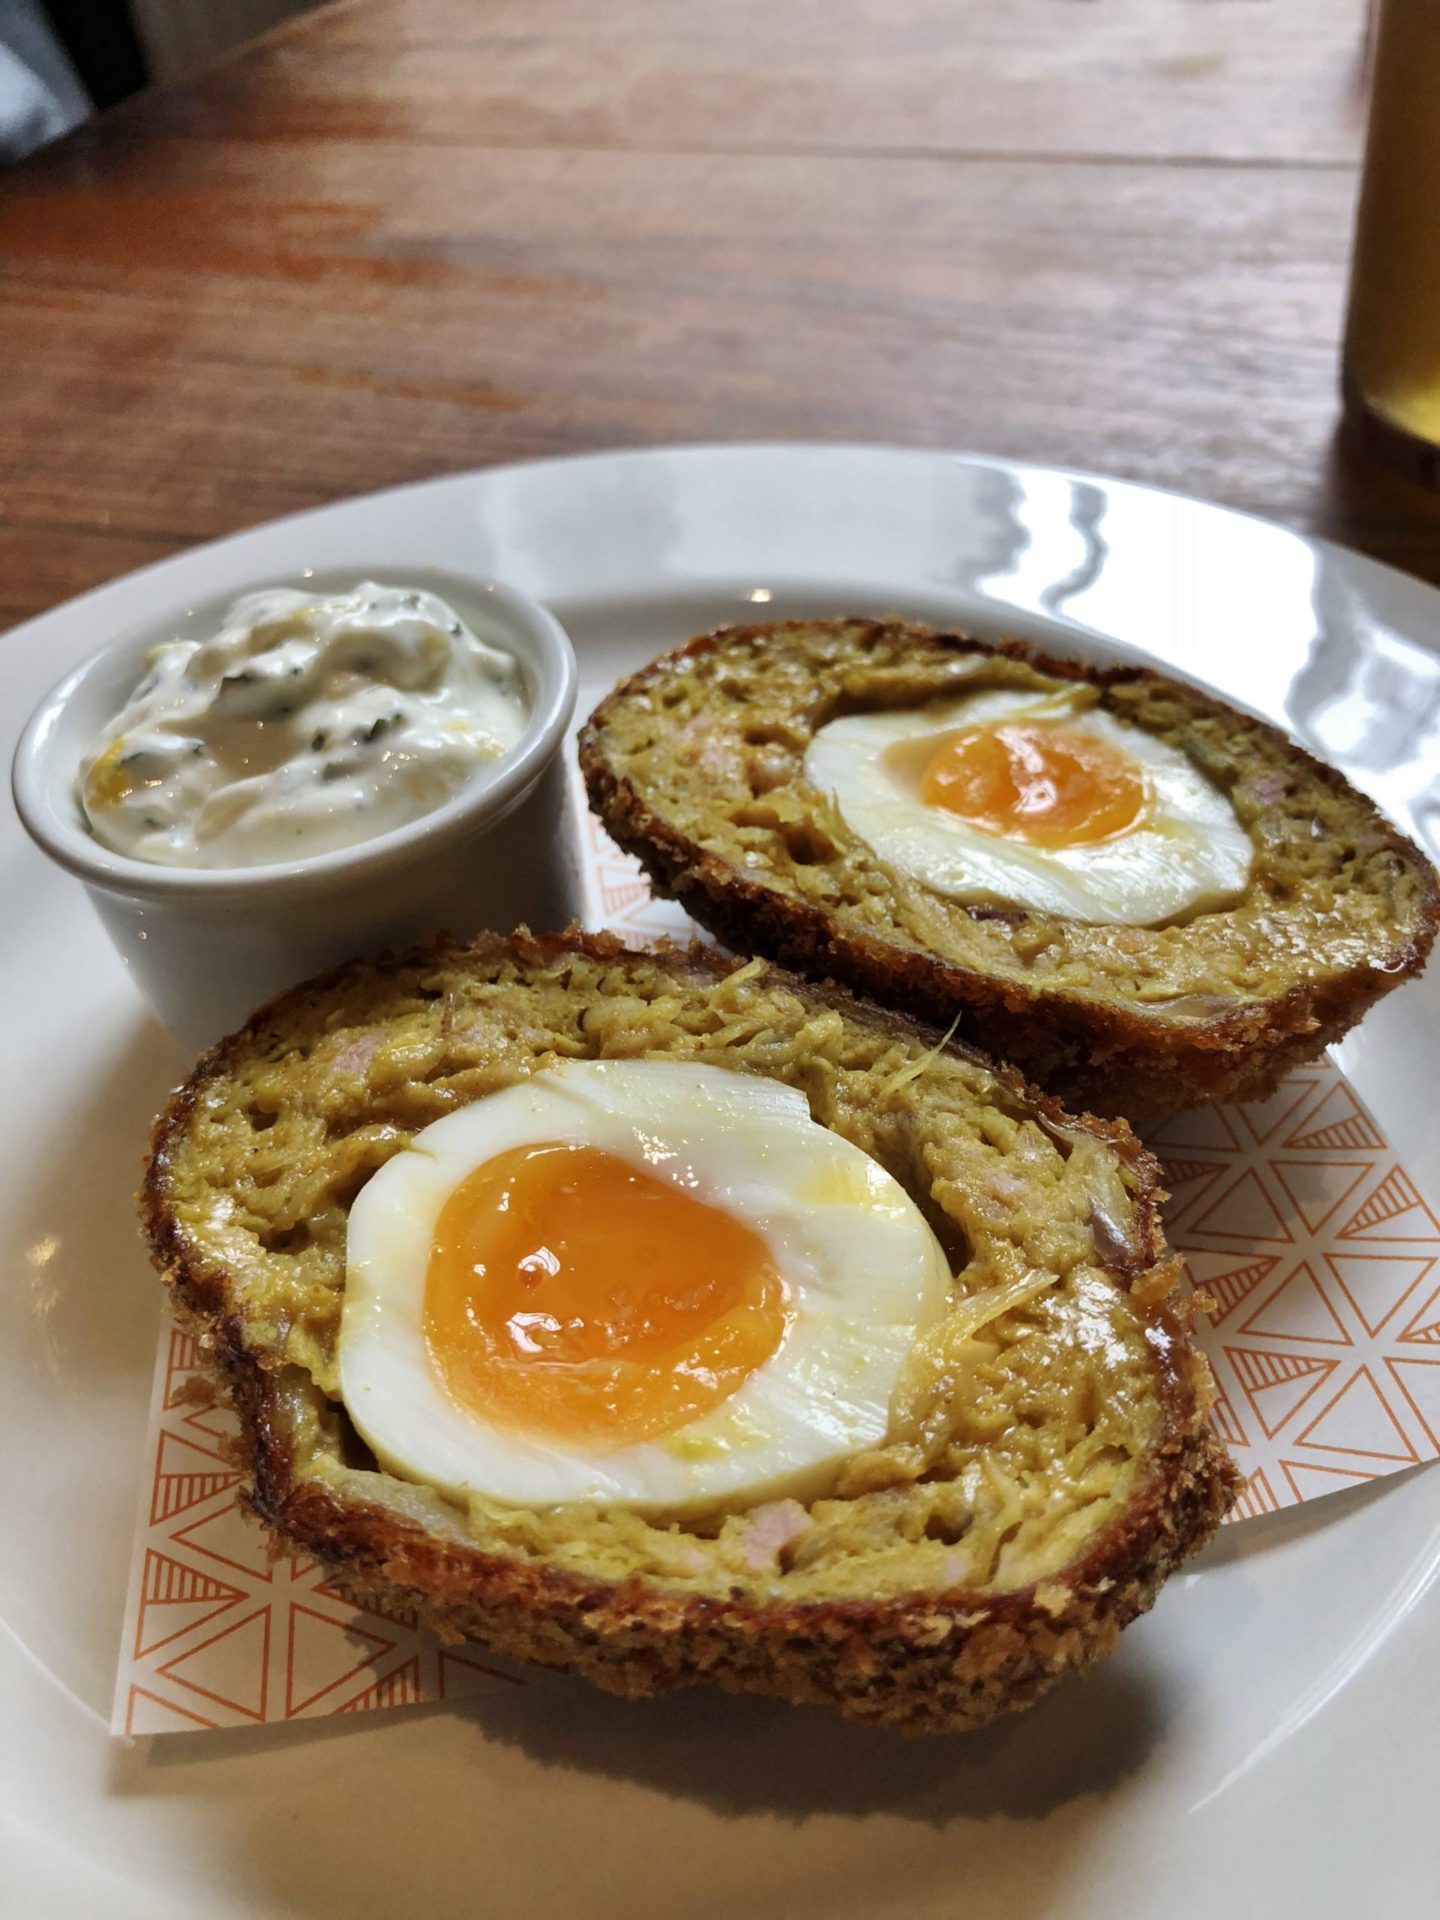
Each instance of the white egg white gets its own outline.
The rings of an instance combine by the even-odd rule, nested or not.
[[[804,760],[807,781],[832,800],[846,824],[884,861],[942,894],[967,904],[1007,906],[1099,923],[1151,926],[1232,904],[1248,886],[1254,850],[1229,801],[1182,752],[1074,696],[994,690],[910,710],[881,711],[844,717],[818,729]],[[1044,717],[1124,751],[1142,772],[1150,799],[1140,824],[1108,841],[1068,848],[1045,848],[981,829],[921,800],[918,783],[924,743],[962,729]],[[916,755],[894,755],[890,750],[912,741]]]
[[[812,1120],[804,1094],[771,1080],[718,1067],[670,1061],[564,1062],[430,1125],[368,1181],[351,1208],[339,1357],[342,1398],[358,1430],[387,1469],[462,1499],[475,1494],[531,1508],[583,1501],[676,1513],[821,1493],[847,1457],[884,1439],[898,1373],[916,1337],[942,1311],[952,1277],[933,1233],[905,1191],[863,1151]],[[447,1198],[470,1173],[507,1149],[551,1141],[590,1145],[628,1161],[741,1219],[764,1238],[789,1289],[789,1325],[779,1347],[723,1404],[663,1437],[604,1450],[485,1419],[454,1400],[435,1370],[424,1334],[424,1287],[436,1224]]]

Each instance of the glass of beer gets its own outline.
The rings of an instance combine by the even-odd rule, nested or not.
[[[1357,220],[1343,361],[1343,389],[1348,416],[1361,436],[1388,461],[1431,486],[1440,487],[1440,0],[1380,0],[1376,27],[1368,137]]]

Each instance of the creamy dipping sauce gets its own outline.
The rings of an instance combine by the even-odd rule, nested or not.
[[[178,867],[246,867],[288,861],[352,846],[410,822],[452,799],[478,770],[515,747],[529,719],[523,677],[514,656],[481,640],[444,600],[424,590],[362,582],[352,590],[322,597],[287,588],[261,590],[235,600],[213,638],[168,642],[151,650],[144,680],[81,761],[77,786],[89,827],[107,848],[140,860]]]

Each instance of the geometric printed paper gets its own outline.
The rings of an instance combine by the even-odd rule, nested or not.
[[[1213,1419],[1248,1480],[1231,1522],[1317,1498],[1440,1455],[1440,1219],[1343,1078],[1327,1060],[1296,1072],[1267,1103],[1184,1112],[1146,1136],[1167,1169],[1167,1235],[1214,1310],[1194,1323],[1219,1387]],[[322,1566],[288,1554],[272,1560],[264,1532],[236,1506],[240,1479],[226,1451],[233,1416],[204,1400],[194,1343],[166,1320],[161,1330],[147,1439],[145,1488],[134,1548],[111,1731],[134,1735],[282,1722],[430,1702],[525,1684],[523,1669],[473,1647],[446,1648],[411,1620],[357,1608],[328,1586]],[[576,787],[586,925],[612,928],[635,943],[700,934],[676,905],[654,899],[638,865],[612,845]]]
[[[1215,1304],[1195,1326],[1220,1388],[1215,1420],[1248,1478],[1236,1519],[1296,1504],[1440,1456],[1440,1221],[1339,1071],[1327,1060],[1298,1071],[1264,1104],[1183,1112],[1150,1133],[1147,1142],[1166,1164],[1173,1197],[1167,1210],[1167,1237],[1185,1259],[1190,1278]]]
[[[165,1316],[160,1332],[147,1445],[148,1471],[134,1546],[111,1732],[132,1735],[268,1724],[433,1701],[524,1684],[520,1671],[499,1657],[467,1647],[446,1648],[412,1620],[359,1608],[326,1585],[324,1568],[300,1555],[272,1557],[265,1531],[236,1505],[240,1479],[225,1451],[236,1425],[229,1411],[208,1402],[194,1341]]]
[[[570,773],[580,840],[579,868],[584,900],[582,918],[586,928],[611,930],[637,946],[666,937],[680,941],[710,938],[675,903],[654,897],[640,863],[617,847],[588,808],[577,767]]]

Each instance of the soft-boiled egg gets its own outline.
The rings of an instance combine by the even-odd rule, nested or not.
[[[427,1126],[369,1180],[351,1207],[339,1358],[342,1398],[356,1427],[386,1468],[462,1499],[475,1494],[527,1507],[590,1501],[672,1512],[822,1492],[848,1457],[885,1439],[897,1377],[916,1338],[944,1308],[952,1276],[941,1246],[907,1193],[865,1152],[813,1120],[804,1094],[781,1083],[709,1065],[650,1060],[561,1063]]]
[[[912,710],[877,711],[840,718],[818,729],[805,756],[805,778],[831,799],[846,824],[891,866],[964,903],[1014,907],[1103,923],[1154,925],[1234,903],[1248,884],[1254,847],[1228,801],[1183,752],[1095,706],[1088,689],[1053,694],[994,689]]]

